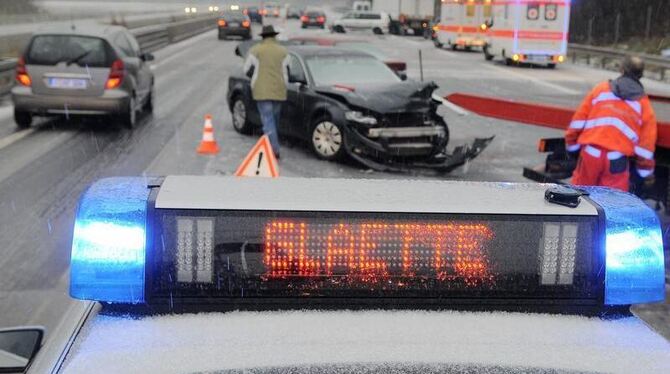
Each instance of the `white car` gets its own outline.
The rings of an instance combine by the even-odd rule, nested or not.
[[[655,212],[635,196],[604,188],[572,189],[555,185],[426,181],[170,176],[163,178],[125,177],[107,178],[94,183],[82,196],[74,226],[70,271],[70,296],[76,299],[41,347],[43,328],[0,330],[0,373],[248,373],[252,374],[423,373],[670,373],[670,343],[628,312],[630,305],[665,300],[664,258],[661,228]]]
[[[348,31],[361,30],[370,30],[376,34],[387,34],[389,31],[389,25],[391,20],[388,14],[384,12],[350,12],[334,22],[331,29],[335,32],[343,33]]]

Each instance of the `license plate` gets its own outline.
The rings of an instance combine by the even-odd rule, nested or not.
[[[71,89],[87,89],[87,79],[57,78],[49,78],[47,83],[50,88]]]
[[[230,27],[238,27],[241,25],[238,23],[230,23]]]
[[[310,18],[310,22],[315,22],[318,21],[314,18]]]
[[[548,62],[548,60],[547,56],[530,55],[527,57],[527,61],[537,63],[544,63]]]

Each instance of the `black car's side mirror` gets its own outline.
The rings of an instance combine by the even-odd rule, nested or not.
[[[289,77],[289,83],[297,83],[305,85],[307,84],[306,78],[303,76],[292,74],[290,74]]]
[[[155,60],[155,56],[151,53],[147,52],[142,54],[141,53],[140,57],[142,60],[146,62],[153,61]]]
[[[24,327],[22,328],[0,329],[0,373],[23,373],[27,368],[41,347],[44,334],[44,329],[40,327]]]
[[[403,81],[406,81],[408,78],[407,74],[403,72],[399,73],[398,74],[399,78]]]
[[[243,57],[240,51],[240,50],[238,45],[235,49],[235,55],[240,56],[238,57]]]

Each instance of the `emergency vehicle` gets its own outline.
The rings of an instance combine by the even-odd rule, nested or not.
[[[487,60],[491,60],[497,57],[501,57],[506,64],[521,63],[545,65],[553,69],[557,63],[564,62],[568,46],[571,0],[551,0],[541,1],[519,0],[493,0],[493,17],[489,22],[488,41],[484,51]]]
[[[437,47],[447,46],[455,50],[458,48],[469,49],[473,47],[484,47],[487,43],[487,21],[491,20],[492,8],[492,0],[442,0],[440,22],[435,28],[436,34],[434,41]]]
[[[667,373],[670,368],[670,344],[627,311],[631,304],[663,301],[665,294],[664,259],[661,229],[656,213],[632,195],[603,188],[578,191],[553,185],[427,181],[169,176],[165,178],[123,177],[101,179],[82,195],[74,224],[70,271],[70,295],[76,300],[40,350],[43,330],[31,328],[0,332],[0,344],[25,333],[25,344],[0,345],[0,351],[16,366],[6,372],[48,373],[135,372],[186,373],[204,372],[239,373],[388,373],[486,372],[495,373],[604,372]],[[535,313],[546,311],[571,314],[608,313],[606,319]],[[502,313],[500,309],[530,313]]]

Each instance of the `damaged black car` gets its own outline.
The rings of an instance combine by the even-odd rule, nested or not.
[[[318,157],[327,160],[337,160],[348,156],[372,169],[383,171],[401,171],[419,168],[448,172],[480,154],[493,138],[477,139],[471,144],[457,147],[448,154],[449,128],[437,111],[442,99],[433,95],[436,84],[402,79],[381,61],[363,52],[343,49],[309,46],[290,46],[288,98],[283,108],[278,130],[281,136],[304,140]],[[228,103],[232,113],[233,125],[237,133],[248,134],[261,130],[260,117],[251,96],[250,79],[240,70],[238,74],[233,74],[229,80]]]

